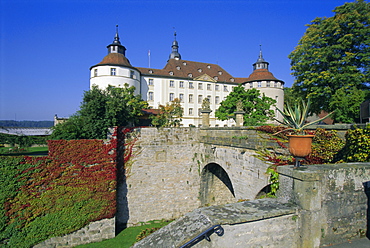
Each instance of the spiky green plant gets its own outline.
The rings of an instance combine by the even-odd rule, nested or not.
[[[283,130],[277,133],[279,133],[285,131],[291,130],[295,132],[296,134],[300,135],[304,135],[304,134],[303,130],[307,127],[311,125],[313,125],[325,119],[331,115],[334,111],[330,113],[326,116],[317,120],[307,123],[306,122],[307,118],[309,114],[310,106],[310,99],[308,99],[306,104],[306,102],[302,100],[301,103],[298,102],[294,104],[294,108],[292,108],[289,104],[285,104],[285,106],[284,111],[283,111],[278,108],[277,109],[281,114],[283,117],[283,121],[275,120],[282,124],[289,127],[288,129]]]

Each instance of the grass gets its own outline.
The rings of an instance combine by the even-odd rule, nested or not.
[[[99,242],[81,245],[74,247],[77,248],[127,248],[131,247],[134,243],[138,241],[137,238],[138,236],[143,237],[145,232],[148,235],[154,231],[170,223],[172,221],[167,221],[161,220],[163,221],[150,221],[149,224],[144,224],[140,226],[131,227],[127,228],[120,233],[115,237],[111,239]]]
[[[36,156],[44,156],[48,155],[48,147],[29,147],[25,148],[5,147],[0,147],[0,155],[3,156],[17,156],[21,155]]]

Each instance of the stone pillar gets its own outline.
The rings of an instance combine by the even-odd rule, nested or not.
[[[210,113],[213,111],[209,109],[203,109],[201,110],[202,120],[202,127],[209,127],[210,125]]]
[[[245,112],[243,111],[238,111],[234,112],[236,119],[236,127],[240,127],[243,126],[244,120],[244,116]]]
[[[295,203],[301,208],[301,231],[300,229],[301,237],[299,247],[308,247],[317,248],[320,246],[321,236],[321,212],[322,208],[321,199],[322,195],[321,191],[321,179],[320,174],[314,171],[307,171],[305,167],[301,167],[296,169],[292,166],[278,166],[277,168],[279,175],[280,187],[279,192],[283,192],[283,194],[278,194],[278,198]]]

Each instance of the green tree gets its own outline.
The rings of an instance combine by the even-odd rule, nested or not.
[[[226,120],[230,118],[236,119],[234,114],[237,110],[237,103],[241,102],[242,111],[245,111],[244,118],[244,125],[257,125],[262,124],[274,117],[274,111],[270,109],[272,105],[277,102],[273,99],[265,96],[265,94],[260,95],[260,91],[254,88],[252,89],[245,90],[243,86],[239,85],[233,89],[224,101],[221,102],[221,106],[216,110],[215,115],[218,119],[222,120]]]
[[[370,72],[370,4],[362,0],[358,0],[335,8],[333,17],[325,18],[316,18],[309,25],[304,35],[300,40],[294,51],[290,54],[292,74],[297,78],[292,88],[294,92],[301,95],[304,99],[310,97],[312,101],[312,112],[319,113],[323,110],[329,112],[335,110],[336,104],[330,104],[334,96],[339,89],[343,88],[348,89],[353,88],[369,91]],[[344,119],[350,120],[350,117]]]
[[[333,118],[338,122],[347,123],[354,123],[359,117],[359,113],[360,105],[365,99],[365,92],[354,87],[349,89],[342,88],[337,90],[333,96],[330,103],[330,108],[336,110],[333,114]]]
[[[166,103],[166,105],[159,105],[159,113],[160,114],[151,116],[153,126],[164,127],[177,127],[179,126],[182,119],[181,119],[183,115],[183,109],[181,106],[180,100],[176,97],[174,100],[169,103]]]
[[[135,87],[129,87],[126,84],[125,87],[121,88],[110,86],[103,90],[95,86],[90,90],[85,92],[79,111],[64,123],[59,124],[53,128],[54,130],[51,139],[105,139],[109,128],[115,126],[131,126],[138,122],[138,116],[142,115],[142,109],[147,108],[148,104],[139,97],[134,95]]]

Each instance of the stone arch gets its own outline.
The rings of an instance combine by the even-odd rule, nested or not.
[[[259,191],[256,196],[255,199],[258,199],[263,198],[267,196],[267,194],[271,192],[271,184],[268,184]]]
[[[235,202],[235,197],[234,188],[230,179],[227,173],[219,164],[215,163],[208,163],[203,169],[201,174],[200,191],[200,196],[201,206],[207,206],[224,204],[228,203]]]

